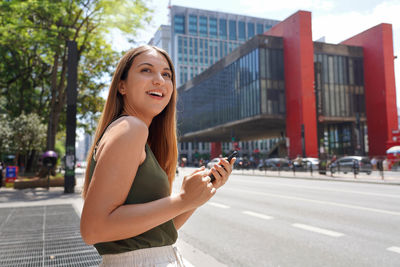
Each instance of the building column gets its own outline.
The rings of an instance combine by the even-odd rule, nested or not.
[[[365,31],[342,42],[341,44],[357,46],[363,47],[364,57],[364,72],[365,102],[368,131],[369,155],[372,156],[385,155],[386,151],[389,147],[393,137],[394,131],[398,128],[398,124],[394,70],[394,57],[393,48],[392,25],[384,23],[376,26]]]
[[[299,11],[273,27],[263,34],[275,36],[283,37],[284,55],[284,62],[286,101],[286,136],[289,138],[288,143],[289,144],[288,151],[289,157],[293,158],[304,153],[307,157],[318,157],[317,129],[316,110],[316,101],[314,91],[314,58],[311,23],[311,12]]]

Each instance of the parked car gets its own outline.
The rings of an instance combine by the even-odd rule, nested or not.
[[[331,163],[330,168],[331,172],[333,173],[338,172],[342,172],[346,174],[348,172],[354,172],[354,168],[356,168],[356,172],[364,172],[368,174],[368,175],[371,174],[372,170],[372,165],[368,157],[356,156],[345,156]]]
[[[283,170],[287,171],[290,170],[290,165],[288,160],[284,158],[268,158],[270,159],[266,159],[263,161],[258,165],[258,169],[262,171],[263,170]]]
[[[313,171],[317,171],[319,166],[319,160],[318,158],[306,157],[308,158],[303,158],[301,162],[301,165],[296,161],[293,162],[293,167],[294,167],[296,171],[309,171],[310,169],[310,164],[311,164]]]
[[[206,167],[209,169],[210,169],[215,165],[219,163],[220,159],[221,158],[213,158],[212,160],[207,163]]]
[[[234,163],[234,168],[237,169],[249,169],[251,167],[251,163],[250,162],[247,158],[239,157],[236,160],[235,165]]]

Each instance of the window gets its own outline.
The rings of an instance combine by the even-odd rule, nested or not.
[[[246,39],[245,28],[245,22],[241,21],[239,21],[238,26],[239,36],[239,40],[244,40]]]
[[[207,17],[201,16],[199,18],[199,35],[202,36],[207,36]]]
[[[197,35],[197,16],[193,15],[189,15],[189,34],[193,35]]]
[[[263,34],[264,30],[263,29],[263,24],[257,24],[257,34]]]
[[[210,18],[209,21],[209,33],[210,37],[212,37],[216,38],[217,36],[217,19],[213,18]]]
[[[181,36],[179,36],[178,39],[178,61],[180,64],[183,63],[183,41]]]
[[[249,39],[255,35],[254,27],[254,23],[248,23],[247,26],[248,39]]]
[[[234,40],[238,39],[236,37],[236,21],[230,20],[229,21],[229,40]]]
[[[226,25],[227,23],[225,19],[220,19],[219,22],[219,35],[220,39],[227,39],[227,25]]]
[[[185,18],[184,16],[176,15],[174,17],[174,29],[175,33],[179,33],[184,34],[185,32]]]
[[[265,25],[265,31],[267,31],[273,26],[270,25]]]

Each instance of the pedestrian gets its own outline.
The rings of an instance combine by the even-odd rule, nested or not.
[[[183,266],[182,259],[173,245],[177,238],[177,230],[184,224],[197,208],[209,200],[226,181],[231,173],[235,158],[230,163],[223,159],[210,171],[206,171],[204,167],[199,168],[183,179],[180,191],[176,194],[171,194],[177,160],[176,111],[177,92],[175,81],[176,77],[171,59],[165,51],[156,47],[145,45],[128,51],[120,60],[113,77],[106,102],[95,134],[94,143],[89,153],[83,192],[84,204],[81,219],[81,233],[84,241],[88,244],[93,244],[102,258],[101,266]],[[216,179],[211,183],[210,176],[212,172]]]
[[[2,187],[3,179],[3,162],[0,162],[0,189]]]

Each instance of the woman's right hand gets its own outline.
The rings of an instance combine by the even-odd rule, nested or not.
[[[189,209],[193,209],[198,207],[202,205],[206,202],[215,194],[216,190],[211,182],[210,178],[205,171],[205,167],[201,167],[189,175],[184,177],[180,193],[182,199]]]

